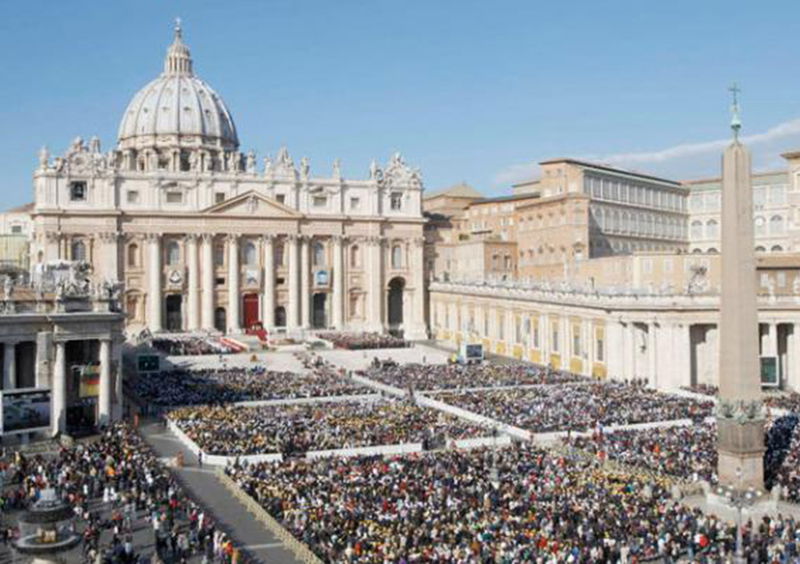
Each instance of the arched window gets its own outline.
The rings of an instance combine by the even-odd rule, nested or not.
[[[706,237],[710,239],[714,239],[718,238],[719,234],[719,226],[718,222],[714,219],[709,219],[706,224]]]
[[[755,248],[755,252],[765,252],[766,250],[764,246],[758,246]]]
[[[284,266],[284,252],[285,248],[283,242],[277,242],[274,247],[274,258],[275,266]]]
[[[784,226],[783,217],[779,215],[775,215],[770,218],[770,233],[773,235],[782,234],[784,230]]]
[[[167,244],[166,251],[166,265],[177,265],[180,260],[180,248],[177,242],[171,241]]]
[[[252,242],[248,242],[244,245],[243,254],[243,263],[248,266],[256,265],[257,261],[257,252],[255,244]]]
[[[766,231],[766,222],[764,218],[759,216],[754,219],[755,235],[757,236],[761,235],[765,235]]]
[[[690,235],[692,239],[702,239],[702,233],[703,227],[702,222],[698,220],[694,220],[691,224],[691,231]]]
[[[71,260],[76,261],[86,261],[86,247],[83,241],[74,241],[71,245]]]
[[[360,267],[360,250],[358,245],[353,245],[350,249],[350,268],[356,268]]]
[[[773,245],[770,250],[773,252],[782,252],[783,250],[781,246],[779,245]]]
[[[716,248],[712,247],[707,250],[708,255],[709,254],[718,254],[718,250]]]
[[[312,258],[314,266],[324,266],[326,262],[325,259],[325,248],[322,242],[318,241],[315,241],[312,246],[312,252],[313,258]]]
[[[127,253],[127,263],[129,267],[134,267],[138,266],[139,256],[138,258],[139,250],[137,243],[133,243],[128,246]]]
[[[391,260],[392,268],[399,269],[397,268],[402,268],[402,249],[400,245],[395,245],[392,247]]]

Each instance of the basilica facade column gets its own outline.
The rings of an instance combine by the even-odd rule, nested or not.
[[[311,326],[311,314],[310,301],[311,293],[310,274],[311,270],[310,259],[310,237],[306,236],[301,236],[301,243],[300,275],[301,285],[301,327],[306,328]]]
[[[162,330],[162,282],[161,235],[152,233],[147,235],[148,250],[148,328],[154,333]]]
[[[99,264],[104,277],[108,280],[116,281],[120,279],[119,264],[119,244],[120,234],[116,232],[104,232],[99,234],[99,238],[102,245],[102,261],[93,261],[93,264]]]
[[[214,283],[215,279],[214,272],[215,267],[214,265],[213,248],[214,238],[213,234],[206,233],[201,236],[201,266],[202,270],[201,323],[203,329],[209,330],[214,328]]]
[[[371,237],[367,239],[368,264],[368,282],[369,286],[368,295],[368,330],[379,332],[383,332],[383,303],[384,299],[383,284],[383,276],[384,272],[383,263],[383,251],[384,241],[382,237]]]
[[[240,309],[239,280],[240,276],[239,257],[239,236],[231,234],[227,237],[228,247],[228,290],[227,333],[236,333],[240,332]]]
[[[16,364],[15,354],[16,350],[15,342],[4,342],[3,371],[3,390],[12,390],[17,387]]]
[[[99,352],[100,374],[98,401],[98,425],[106,425],[110,423],[112,418],[111,405],[112,382],[111,381],[111,343],[110,339],[101,339]]]
[[[52,395],[52,433],[53,435],[66,430],[66,369],[65,346],[64,342],[55,342],[55,354],[53,370]]]
[[[262,321],[264,328],[271,330],[274,328],[275,320],[274,314],[275,310],[275,273],[274,250],[274,235],[266,235],[262,237],[263,249],[263,255],[264,281],[262,303]]]
[[[199,330],[200,326],[200,314],[199,293],[200,279],[197,242],[197,235],[193,234],[188,234],[185,239],[186,259],[188,269],[187,292],[187,329],[191,331]]]
[[[299,266],[298,237],[295,235],[288,235],[286,242],[288,249],[288,263],[287,267],[288,283],[288,287],[287,330],[296,330],[300,324],[300,299],[299,276]]]
[[[344,237],[337,235],[333,237],[333,271],[332,294],[333,303],[332,306],[332,326],[336,329],[340,329],[344,328],[343,301],[344,275],[343,247]]]
[[[654,388],[658,388],[659,383],[658,378],[658,343],[659,327],[654,321],[648,325],[648,339],[647,343],[648,355],[648,384]]]
[[[411,256],[411,266],[412,282],[414,289],[411,311],[411,323],[407,325],[409,328],[408,338],[412,340],[422,340],[427,338],[427,323],[425,317],[425,292],[424,259],[424,240],[421,236],[413,239],[410,246]]]

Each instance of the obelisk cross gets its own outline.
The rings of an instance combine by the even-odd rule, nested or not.
[[[728,89],[732,94],[732,103],[731,110],[732,114],[731,125],[734,135],[734,140],[738,142],[738,134],[742,126],[739,113],[740,111],[738,101],[738,95],[741,91],[737,84],[735,83]]]

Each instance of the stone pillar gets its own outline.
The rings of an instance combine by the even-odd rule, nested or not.
[[[275,309],[275,273],[274,250],[274,235],[263,235],[262,242],[263,246],[264,286],[262,301],[262,322],[265,328],[270,330],[274,329],[275,319],[274,315]]]
[[[202,235],[201,240],[201,264],[202,274],[201,317],[201,324],[203,329],[210,330],[214,328],[214,298],[215,270],[213,251],[214,238],[212,234],[207,233]]]
[[[92,261],[92,264],[99,266],[98,270],[103,273],[104,277],[109,280],[116,281],[120,279],[119,262],[119,249],[118,244],[119,238],[119,233],[115,232],[104,232],[99,235],[103,248],[102,257],[102,261]]]
[[[539,316],[538,322],[539,330],[539,347],[542,365],[548,365],[550,361],[550,339],[549,332],[550,334],[549,317],[544,313]]]
[[[285,242],[288,249],[288,263],[287,267],[288,283],[287,330],[296,330],[300,325],[300,302],[299,273],[300,267],[299,263],[298,242],[298,238],[294,235],[290,235]]]
[[[625,347],[624,351],[625,359],[624,379],[631,380],[637,377],[636,362],[636,331],[634,321],[628,321],[625,328]]]
[[[227,239],[228,247],[228,299],[227,322],[227,333],[238,333],[241,331],[240,324],[240,310],[239,279],[240,277],[238,235],[230,234]]]
[[[414,290],[410,323],[403,323],[408,327],[407,338],[411,340],[423,340],[427,338],[427,321],[425,318],[425,294],[424,257],[424,240],[421,236],[413,239],[410,247],[411,257],[411,266],[412,282]]]
[[[187,308],[188,312],[187,321],[187,329],[191,331],[195,331],[199,329],[201,325],[200,320],[200,277],[198,257],[197,235],[193,234],[188,234],[185,240],[186,260],[188,268]]]
[[[725,151],[722,164],[721,269],[719,381],[718,440],[718,476],[721,484],[738,488],[747,487],[763,489],[764,419],[762,403],[759,360],[753,213],[750,153],[738,140],[739,123],[734,121],[734,140]]]
[[[594,325],[592,320],[583,319],[582,322],[583,343],[584,370],[584,374],[591,377],[593,372],[593,365],[595,357],[595,342]]]
[[[659,385],[658,376],[658,345],[659,341],[658,337],[659,331],[657,324],[655,322],[648,324],[648,340],[647,344],[648,356],[648,384],[652,387],[657,389]]]
[[[368,330],[378,332],[383,332],[383,304],[384,300],[383,281],[383,243],[381,237],[370,237],[367,241],[368,262],[367,260],[368,272]]]
[[[778,346],[777,345],[777,325],[773,322],[763,323],[765,329],[764,333],[761,337],[761,356],[768,356],[777,357]]]
[[[4,345],[3,368],[3,390],[14,390],[17,386],[15,350],[15,343],[11,342],[5,342]]]
[[[148,317],[147,321],[149,330],[154,333],[162,330],[162,282],[161,237],[159,234],[148,234],[147,240],[148,244]]]
[[[53,343],[52,338],[53,334],[49,331],[41,331],[37,333],[36,342],[36,365],[35,386],[38,388],[51,388],[51,358]]]
[[[344,326],[343,301],[344,275],[344,263],[342,254],[343,250],[343,237],[337,235],[333,237],[333,273],[332,296],[333,300],[332,309],[332,326],[336,329],[342,329]]]
[[[625,328],[621,320],[610,320],[606,322],[605,331],[605,359],[607,370],[608,379],[620,380],[624,380],[625,368],[624,369],[626,353],[625,344]]]
[[[65,431],[66,427],[66,369],[65,346],[65,342],[55,342],[55,357],[53,371],[52,394],[52,435]]]
[[[795,323],[789,325],[789,330],[787,334],[787,363],[787,372],[784,376],[783,381],[785,387],[790,390],[796,391],[800,391],[800,324]]]
[[[111,403],[112,386],[111,377],[111,343],[110,339],[101,339],[99,352],[100,374],[98,401],[98,425],[108,425],[112,420]]]
[[[310,250],[310,237],[304,235],[300,240],[301,247],[300,274],[301,287],[300,291],[301,303],[301,318],[300,327],[307,328],[311,326],[311,284],[310,275],[311,271]]]

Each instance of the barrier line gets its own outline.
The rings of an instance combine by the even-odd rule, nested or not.
[[[305,564],[323,564],[322,560],[318,557],[303,543],[296,539],[292,533],[273,517],[253,498],[247,494],[221,469],[217,469],[216,476],[222,485],[227,489],[245,506],[246,510],[250,513],[281,541],[295,556]]]

